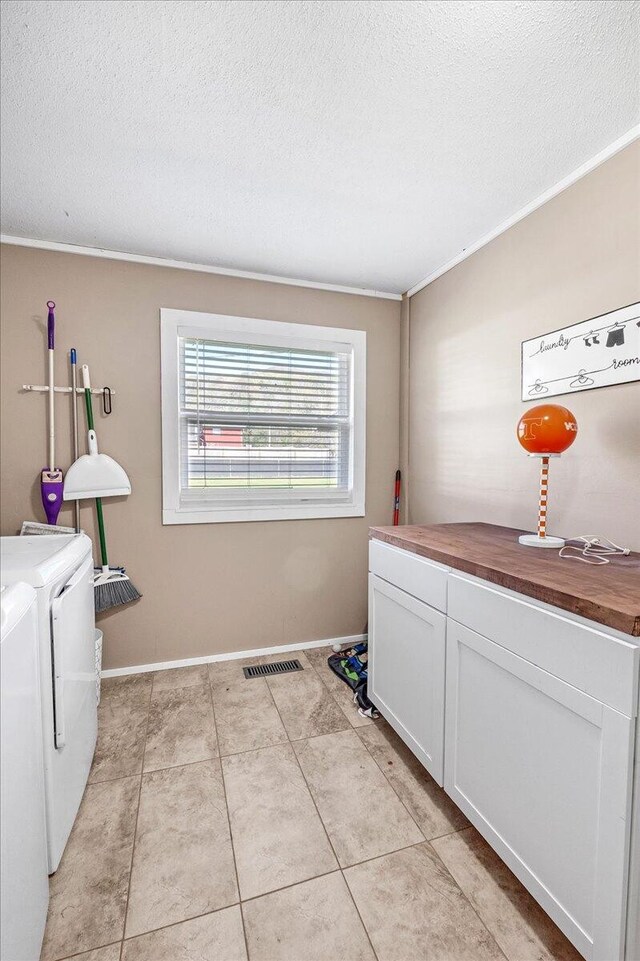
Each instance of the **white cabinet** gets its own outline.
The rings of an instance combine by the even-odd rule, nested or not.
[[[370,696],[382,714],[461,809],[588,961],[640,961],[640,879],[640,813],[640,769],[633,763],[637,748],[640,651],[638,639],[373,539],[370,546],[369,614]]]
[[[510,651],[449,619],[447,627],[447,693],[445,789],[467,816],[586,958],[597,960],[622,958],[624,938],[631,777],[634,721]]]
[[[445,649],[446,616],[374,574],[369,574],[369,695],[391,725],[407,744],[438,783],[443,785]]]

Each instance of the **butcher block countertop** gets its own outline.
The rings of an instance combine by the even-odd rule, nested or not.
[[[559,557],[557,550],[528,547],[518,544],[518,536],[525,531],[494,525],[474,522],[420,526],[378,527],[370,528],[370,538],[379,540],[589,619],[635,637],[640,637],[640,553],[612,557],[608,565],[596,565]]]

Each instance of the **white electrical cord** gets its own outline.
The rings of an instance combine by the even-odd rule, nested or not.
[[[582,542],[582,546],[565,545],[559,552],[559,557],[578,560],[586,563],[600,565],[609,563],[609,556],[626,556],[630,554],[630,549],[619,546],[607,538],[600,538],[594,535],[583,535],[570,540]]]

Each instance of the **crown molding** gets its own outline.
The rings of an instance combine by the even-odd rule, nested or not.
[[[539,208],[601,165],[640,137],[640,125],[636,125],[615,141],[594,156],[498,226],[471,245],[463,249],[461,253],[441,266],[408,290],[405,296],[411,297],[441,276],[462,262]]]
[[[90,247],[9,235],[0,234],[0,243],[6,244],[120,261],[138,263],[154,266],[193,271],[250,280],[377,298],[401,301],[403,295],[396,293],[341,285],[337,285],[306,280],[195,263],[136,254],[104,248]]]

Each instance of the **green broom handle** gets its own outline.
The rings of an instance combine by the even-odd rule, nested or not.
[[[95,498],[102,565],[104,567],[108,567],[108,559],[103,515],[102,498]],[[90,385],[88,367],[83,364],[83,377],[86,413],[88,428],[90,430],[94,430],[94,426]]]
[[[96,498],[96,506],[98,525],[102,564],[103,567],[108,567],[108,562],[106,540],[103,516],[102,499],[100,498]]]
[[[87,418],[88,430],[94,430],[94,423],[92,409],[91,392],[89,387],[85,387],[84,393],[85,397],[86,414]]]

